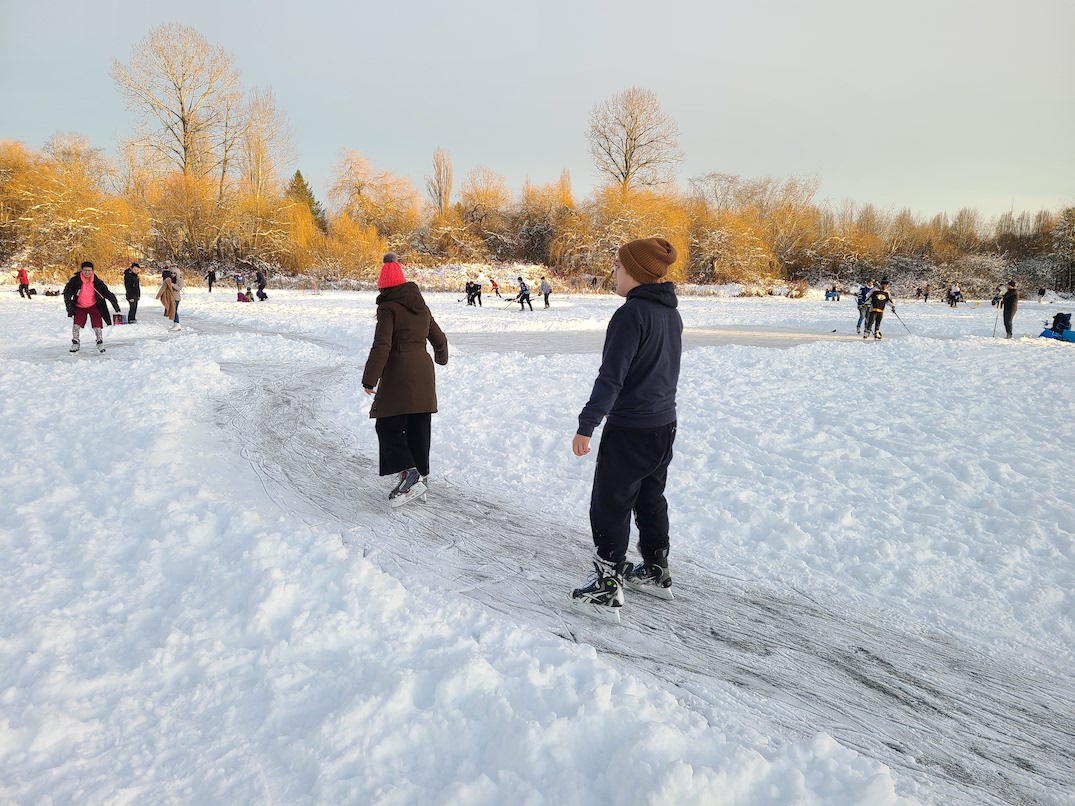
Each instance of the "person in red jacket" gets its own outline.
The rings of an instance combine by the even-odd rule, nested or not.
[[[30,293],[28,272],[23,266],[17,269],[17,278],[19,286],[19,295],[28,299],[32,298]]]

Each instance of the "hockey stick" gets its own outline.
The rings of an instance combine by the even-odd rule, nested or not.
[[[993,338],[996,338],[997,325],[999,321],[999,317],[1001,306],[998,300],[997,306],[996,304],[997,309],[994,326],[993,334]]]
[[[909,335],[913,335],[909,329],[903,321],[899,316],[894,307],[893,306],[892,312],[905,328],[909,334]]]

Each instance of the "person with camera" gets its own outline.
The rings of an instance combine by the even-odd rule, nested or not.
[[[1001,298],[1000,303],[1003,314],[1003,319],[1006,332],[1006,339],[1013,339],[1013,321],[1018,305],[1018,294],[1016,288],[1015,280],[1009,280],[1007,284],[1007,289]]]

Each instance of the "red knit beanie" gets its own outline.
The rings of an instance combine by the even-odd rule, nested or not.
[[[401,265],[395,261],[391,261],[383,263],[377,285],[378,289],[384,289],[400,285],[407,282],[402,270]]]

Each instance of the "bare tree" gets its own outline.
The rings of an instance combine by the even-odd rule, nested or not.
[[[427,194],[436,211],[442,216],[446,215],[449,209],[453,180],[452,166],[449,151],[438,147],[433,154],[434,174],[425,178]]]
[[[139,112],[139,133],[142,139],[186,175],[202,179],[222,169],[226,173],[228,154],[239,129],[238,113],[241,99],[240,76],[231,56],[220,47],[211,45],[193,28],[173,23],[156,28],[134,48],[129,65],[113,60],[111,74],[131,109]]]
[[[273,91],[268,88],[255,88],[250,92],[243,116],[245,123],[240,140],[240,161],[245,189],[256,198],[262,198],[279,178],[279,168],[294,161],[295,155],[292,132],[285,113],[277,104]]]
[[[507,188],[504,177],[488,168],[480,166],[471,170],[466,176],[462,185],[460,198],[463,209],[464,220],[481,223],[493,216],[502,215],[512,203],[511,192]]]
[[[656,96],[652,91],[637,87],[633,87],[606,100],[592,109],[587,136],[595,167],[624,193],[633,188],[644,187],[657,187],[674,182],[676,166],[683,160],[683,154],[678,149],[678,127],[672,118],[664,113]]]
[[[333,169],[329,198],[352,220],[363,225],[376,227],[377,231],[393,245],[402,245],[417,227],[420,209],[420,197],[416,189],[408,179],[386,172],[376,172],[365,156],[355,151],[341,148],[339,159]]]

